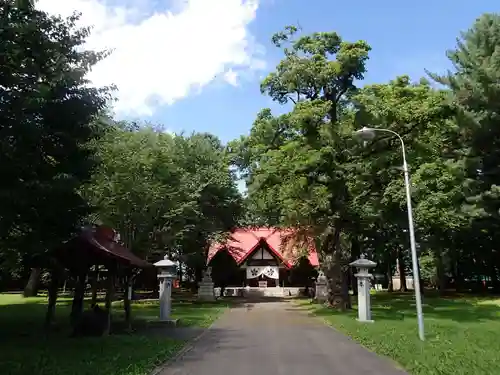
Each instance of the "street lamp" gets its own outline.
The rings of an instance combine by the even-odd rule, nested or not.
[[[422,303],[420,287],[419,271],[415,237],[411,199],[411,188],[408,167],[406,159],[406,154],[404,142],[401,136],[397,133],[391,130],[387,129],[363,127],[355,132],[357,136],[366,142],[374,139],[376,135],[375,132],[384,132],[393,134],[400,140],[401,144],[403,160],[403,168],[406,194],[408,217],[409,231],[412,260],[413,276],[416,304],[419,338],[424,342],[424,325],[422,307]]]

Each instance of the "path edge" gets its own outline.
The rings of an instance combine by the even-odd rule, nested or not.
[[[155,367],[148,375],[159,375],[171,365],[179,360],[186,354],[194,348],[194,344],[204,337],[209,331],[213,329],[213,327],[220,318],[228,312],[226,311],[217,317],[211,324],[195,337],[187,341],[177,353],[173,356],[168,359],[160,365]]]

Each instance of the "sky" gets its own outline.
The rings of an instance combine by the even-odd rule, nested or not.
[[[450,67],[445,52],[454,47],[460,31],[467,30],[481,13],[498,11],[497,0],[421,0],[417,1],[383,0],[373,1],[295,0],[38,0],[37,7],[50,13],[66,16],[75,11],[82,12],[81,25],[94,26],[85,48],[111,51],[110,55],[94,67],[88,78],[97,86],[114,84],[117,88],[114,109],[117,118],[139,120],[160,124],[173,133],[210,132],[226,142],[248,133],[257,113],[268,106],[278,113],[285,110],[260,93],[259,83],[279,62],[282,53],[269,42],[272,34],[291,24],[299,25],[305,33],[320,31],[336,31],[345,41],[366,40],[372,47],[366,77],[362,84],[387,82],[398,75],[407,74],[416,81],[425,74],[424,69],[436,72],[443,72]]]

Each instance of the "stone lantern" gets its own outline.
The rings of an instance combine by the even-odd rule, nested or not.
[[[374,322],[371,318],[371,309],[370,292],[371,280],[373,275],[369,273],[369,270],[373,268],[378,264],[365,258],[362,254],[360,258],[349,265],[357,268],[358,272],[354,275],[357,279],[358,291],[358,321],[363,322]]]
[[[165,255],[164,259],[154,264],[154,265],[158,270],[159,289],[160,321],[167,322],[171,322],[170,316],[171,310],[171,301],[172,285],[173,281],[177,278],[177,264],[170,260]]]
[[[320,269],[315,285],[315,298],[317,302],[322,303],[326,302],[328,298],[327,279],[323,271],[321,270]]]
[[[214,301],[216,300],[215,296],[214,283],[211,276],[212,274],[212,268],[208,266],[205,272],[204,272],[202,280],[199,284],[198,293],[198,299],[204,301]]]

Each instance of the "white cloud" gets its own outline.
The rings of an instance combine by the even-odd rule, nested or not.
[[[176,6],[170,10],[156,10],[160,1],[150,0],[133,0],[134,5],[111,6],[104,0],[38,0],[37,7],[50,13],[68,16],[75,10],[82,13],[81,25],[93,25],[94,29],[88,40],[86,48],[97,50],[112,49],[113,53],[95,66],[89,76],[94,85],[101,86],[113,84],[118,88],[115,110],[124,115],[151,115],[158,106],[170,104],[200,90],[219,76],[233,86],[238,85],[238,80],[265,67],[262,47],[257,45],[247,26],[255,19],[260,0],[186,0],[162,1]]]
[[[224,80],[228,83],[233,86],[238,86],[238,84],[239,74],[233,70],[231,69],[229,69],[224,75]]]

